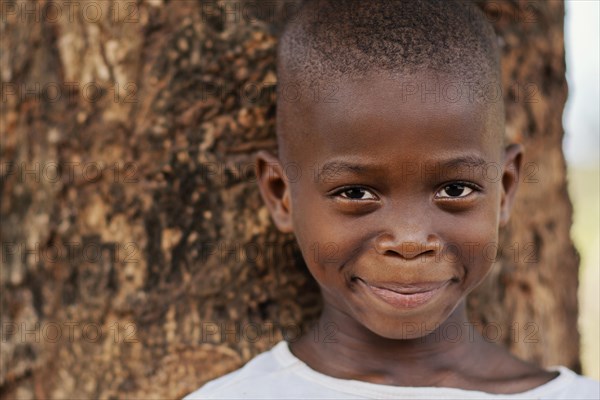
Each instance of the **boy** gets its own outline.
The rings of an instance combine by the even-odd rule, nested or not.
[[[497,243],[499,228],[507,223],[517,186],[522,157],[521,145],[504,145],[504,103],[492,90],[500,87],[500,68],[495,36],[484,16],[470,4],[446,1],[308,1],[284,30],[278,46],[278,76],[281,95],[289,84],[306,89],[292,99],[278,95],[277,114],[278,158],[261,151],[256,158],[260,190],[278,230],[294,233],[307,265],[321,289],[324,306],[318,325],[335,327],[334,341],[314,340],[310,332],[293,343],[280,342],[273,349],[254,358],[241,369],[209,383],[185,399],[200,398],[478,398],[599,398],[599,383],[583,377],[560,365],[545,370],[513,357],[506,349],[490,342],[468,326],[465,298],[488,274],[493,263],[484,246]],[[297,180],[289,179],[283,171],[292,162],[304,172]],[[315,246],[334,243],[334,252],[314,252]],[[461,335],[444,336],[450,326],[461,328]],[[498,168],[499,176],[489,173],[491,167]]]

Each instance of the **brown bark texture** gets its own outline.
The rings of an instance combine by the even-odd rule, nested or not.
[[[282,338],[294,339],[299,326],[307,326],[318,315],[321,305],[319,294],[301,259],[293,237],[277,232],[258,193],[251,158],[259,148],[275,152],[275,50],[277,33],[299,2],[125,0],[33,1],[2,0],[0,21],[1,131],[1,321],[2,325],[0,391],[2,398],[178,398],[211,379],[235,369]],[[580,372],[577,321],[578,257],[569,236],[572,211],[566,188],[561,117],[567,94],[563,38],[564,5],[558,1],[484,1],[480,3],[496,27],[503,54],[503,94],[507,109],[507,137],[525,145],[524,171],[511,221],[503,233],[494,272],[469,298],[469,314],[487,336],[508,347],[514,354],[543,366],[562,364]]]

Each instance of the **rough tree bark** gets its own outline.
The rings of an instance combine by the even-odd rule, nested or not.
[[[296,8],[297,2],[204,2],[153,0],[125,1],[15,1],[2,1],[0,74],[2,81],[1,137],[2,177],[1,363],[0,390],[3,398],[180,397],[208,380],[236,368],[283,337],[294,337],[293,324],[307,324],[319,314],[320,302],[315,286],[303,266],[292,237],[276,233],[253,180],[252,155],[257,149],[275,150],[274,123],[275,43],[282,21]],[[495,337],[517,355],[545,366],[562,364],[580,372],[576,301],[578,257],[569,236],[572,209],[566,192],[561,116],[567,93],[563,41],[563,3],[557,2],[483,1],[482,5],[495,25],[503,48],[503,82],[510,138],[526,145],[525,172],[510,226],[504,230],[496,267],[487,282],[468,299],[471,317]],[[232,333],[232,321],[241,325],[240,338]]]

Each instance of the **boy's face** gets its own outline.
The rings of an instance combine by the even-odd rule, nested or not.
[[[466,295],[482,281],[491,268],[496,254],[499,226],[506,223],[515,191],[521,159],[520,145],[501,148],[503,109],[496,103],[476,103],[465,93],[459,100],[446,98],[441,90],[450,80],[412,79],[403,86],[374,75],[367,80],[338,82],[334,102],[278,103],[279,126],[294,143],[285,151],[287,160],[279,160],[263,152],[259,153],[257,164],[261,192],[279,229],[285,232],[294,232],[308,268],[320,286],[326,307],[332,307],[380,336],[392,339],[408,339],[422,336],[444,322]],[[417,94],[407,95],[409,82],[420,90]]]

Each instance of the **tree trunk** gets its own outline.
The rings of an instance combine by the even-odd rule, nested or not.
[[[306,271],[293,237],[276,232],[253,181],[252,154],[259,149],[275,150],[275,38],[284,21],[297,7],[298,2],[204,2],[166,1],[44,1],[2,1],[0,74],[2,82],[1,143],[2,242],[1,299],[2,346],[0,392],[4,398],[177,397],[194,390],[204,382],[237,368],[284,337],[291,340],[320,313],[318,289]],[[517,355],[543,366],[563,364],[579,372],[579,337],[576,329],[578,257],[569,236],[571,208],[566,189],[561,117],[567,93],[563,41],[563,4],[559,2],[481,2],[496,27],[503,46],[503,75],[509,137],[526,146],[524,174],[509,228],[504,230],[496,265],[487,282],[468,298],[471,317],[486,336],[502,343]]]

